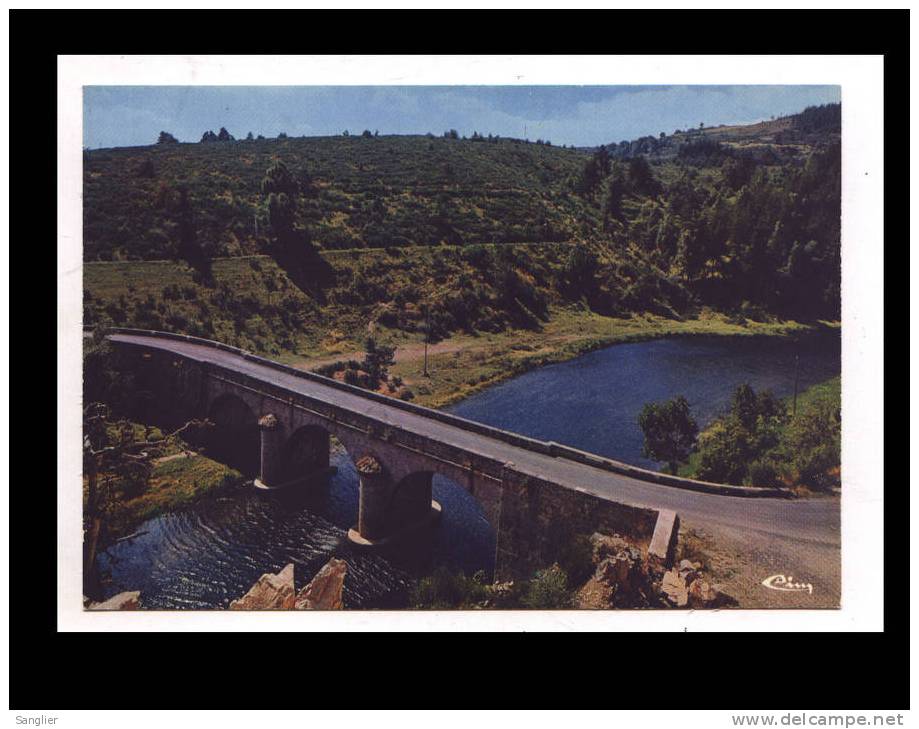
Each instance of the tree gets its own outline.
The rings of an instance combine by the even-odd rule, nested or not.
[[[108,405],[98,402],[90,402],[83,411],[83,469],[86,485],[84,504],[84,591],[88,594],[97,592],[95,560],[99,544],[104,538],[106,521],[123,500],[136,497],[146,489],[153,467],[154,458],[164,455],[166,446],[174,442],[187,430],[208,425],[207,421],[191,420],[168,435],[156,437],[156,431],[147,428],[141,438],[135,425],[127,420],[114,418]]]
[[[296,206],[296,200],[299,190],[298,182],[284,163],[277,160],[266,172],[261,184],[262,193],[267,196],[267,201],[269,224],[275,237],[275,241],[281,250],[286,252],[292,244]]]
[[[235,138],[227,131],[225,127],[221,127],[217,136],[217,141],[235,141]]]
[[[252,141],[254,138],[253,133],[250,131],[249,131],[246,136],[246,141]]]
[[[607,181],[601,203],[601,211],[605,223],[611,220],[620,220],[622,216],[622,200],[626,192],[626,182],[619,166],[618,163]]]
[[[161,131],[158,137],[157,144],[175,144],[179,141],[171,134],[165,131]]]
[[[201,142],[216,142],[218,139],[217,135],[211,130],[208,130],[202,135]]]
[[[834,397],[822,395],[805,405],[789,426],[784,440],[783,447],[796,473],[797,481],[813,489],[827,490],[840,484],[839,470],[841,454],[841,413],[838,392]]]
[[[394,362],[395,347],[379,344],[371,334],[365,339],[365,355],[361,367],[370,377],[372,390],[379,386],[380,381],[388,379],[388,369]]]
[[[584,246],[575,244],[571,249],[564,271],[567,285],[571,294],[582,295],[589,292],[593,289],[594,277],[598,265],[595,255]]]
[[[688,403],[685,397],[681,395],[670,400],[658,403],[647,403],[641,411],[638,421],[644,435],[643,453],[647,457],[666,462],[670,472],[675,473],[679,462],[686,460],[691,452],[699,431],[697,423],[691,415]]]
[[[294,230],[294,203],[290,195],[283,193],[269,193],[267,200],[269,224],[277,242],[283,249],[288,246]]]
[[[211,262],[208,253],[198,240],[193,208],[188,189],[184,184],[179,189],[179,197],[177,209],[178,249],[179,257],[183,259],[195,270],[202,281],[207,282],[211,280]]]
[[[290,170],[283,162],[279,160],[274,163],[266,170],[266,174],[261,183],[261,190],[263,194],[282,193],[289,195],[295,195],[298,191],[298,184]]]
[[[650,196],[654,196],[660,193],[660,185],[654,177],[649,164],[645,158],[641,156],[637,156],[629,159],[628,174],[629,182],[633,192]]]

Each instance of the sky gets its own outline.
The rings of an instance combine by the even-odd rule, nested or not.
[[[272,138],[282,131],[289,136],[322,136],[378,130],[382,134],[440,134],[452,128],[469,137],[475,131],[509,137],[550,140],[555,145],[593,146],[692,127],[755,122],[800,111],[808,106],[840,101],[840,86],[369,86],[84,86],[84,148],[100,148],[154,144],[161,130],[169,132],[183,142],[198,142],[205,131],[225,128],[238,139],[250,132]]]

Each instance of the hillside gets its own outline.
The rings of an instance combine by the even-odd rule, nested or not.
[[[585,159],[584,152],[511,140],[466,140],[417,136],[343,136],[159,145],[89,151],[84,154],[84,260],[150,260],[174,257],[178,247],[176,197],[184,185],[195,210],[199,235],[206,239],[214,256],[248,255],[267,251],[269,222],[260,184],[268,168],[279,159],[294,174],[301,191],[293,224],[309,229],[310,240],[322,250],[394,246],[570,240],[585,212],[582,202],[571,195],[567,180],[578,172]]]
[[[800,113],[747,125],[723,125],[676,131],[672,134],[642,137],[638,139],[607,145],[611,155],[624,158],[641,154],[655,161],[678,158],[689,159],[716,154],[719,164],[726,156],[749,157],[762,164],[802,163],[812,151],[840,142],[841,135],[841,104],[830,104],[806,109]]]
[[[284,357],[355,349],[370,326],[394,338],[475,336],[512,330],[537,332],[572,312],[625,319],[648,315],[684,322],[707,309],[722,313],[729,322],[838,319],[840,276],[840,155],[837,106],[747,127],[726,127],[681,134],[692,141],[675,145],[676,152],[623,155],[623,149],[588,152],[514,140],[360,136],[209,142],[90,151],[85,154],[85,322],[130,325],[192,333]],[[750,153],[750,147],[771,149],[775,154]]]

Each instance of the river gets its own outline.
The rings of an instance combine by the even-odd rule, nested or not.
[[[182,511],[145,521],[134,538],[113,545],[98,558],[101,570],[110,577],[105,589],[106,597],[124,590],[140,590],[145,609],[222,609],[242,594],[265,572],[276,572],[292,561],[298,590],[333,555],[348,561],[344,598],[347,607],[392,608],[405,606],[407,590],[414,576],[427,573],[437,564],[467,571],[488,570],[495,548],[495,535],[472,496],[445,478],[434,477],[434,497],[445,507],[440,526],[417,537],[414,543],[372,554],[352,547],[345,534],[357,518],[358,478],[349,456],[337,447],[330,460],[337,470],[322,482],[300,492],[266,496],[243,483]],[[796,370],[799,390],[840,373],[840,346],[838,332],[794,340],[771,338],[672,338],[616,345],[520,375],[448,408],[456,415],[542,439],[555,441],[642,466],[657,466],[641,455],[642,437],[636,418],[645,403],[684,394],[701,426],[725,409],[736,386],[744,382],[784,397],[793,394]]]

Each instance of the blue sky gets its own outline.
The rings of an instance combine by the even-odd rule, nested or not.
[[[84,147],[94,148],[153,144],[162,129],[175,135],[180,141],[197,142],[205,130],[225,127],[239,139],[249,131],[271,137],[285,131],[290,136],[321,136],[372,129],[384,134],[440,133],[453,127],[466,137],[476,131],[504,136],[548,139],[558,145],[590,146],[696,126],[754,122],[802,110],[805,106],[840,101],[840,86],[426,86],[322,87],[162,86],[90,86],[84,88]]]

